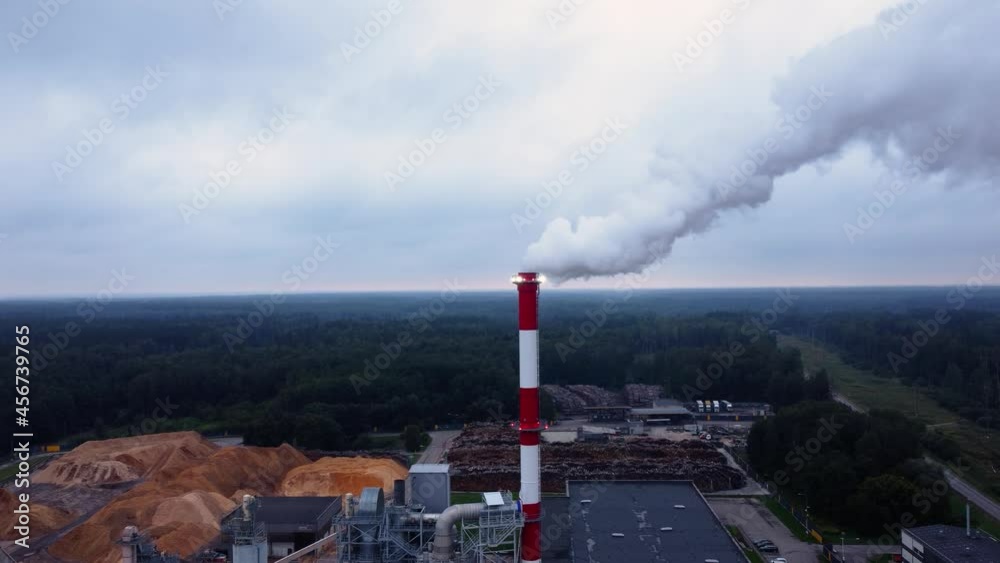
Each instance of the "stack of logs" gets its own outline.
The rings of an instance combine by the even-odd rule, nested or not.
[[[565,492],[566,480],[692,480],[703,493],[741,488],[745,483],[742,473],[728,465],[724,456],[710,444],[697,440],[673,441],[629,436],[601,444],[579,443],[544,443],[542,449],[542,492]],[[454,441],[447,457],[455,473],[451,483],[454,491],[519,490],[519,458],[516,429],[498,425],[479,425],[467,429]]]
[[[653,406],[654,401],[661,397],[662,387],[658,385],[634,384],[628,384],[624,386],[625,400],[628,405],[634,407],[649,407]]]
[[[570,385],[566,386],[554,385],[542,385],[542,390],[552,397],[559,411],[564,414],[577,414],[583,412],[584,407],[617,406],[624,404],[622,395],[593,385]]]

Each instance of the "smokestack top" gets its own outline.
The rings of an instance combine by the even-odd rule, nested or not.
[[[545,277],[535,272],[521,272],[511,277],[511,282],[517,285],[526,284],[539,284],[545,282]]]

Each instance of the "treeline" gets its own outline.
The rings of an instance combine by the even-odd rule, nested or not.
[[[850,362],[879,376],[898,378],[906,384],[916,386],[934,397],[945,407],[986,427],[1000,423],[1000,314],[968,309],[955,310],[956,305],[943,300],[941,308],[894,312],[843,312],[814,316],[791,315],[783,320],[783,328],[821,341],[833,346]]]
[[[865,414],[853,412],[841,404],[829,402],[806,402],[783,409],[774,417],[755,423],[748,438],[747,453],[752,465],[786,493],[801,495],[808,504],[811,513],[821,515],[844,527],[875,535],[898,532],[890,523],[898,523],[904,527],[949,521],[950,513],[947,494],[949,490],[939,469],[923,461],[923,444],[930,440],[946,440],[934,434],[927,434],[924,426],[895,411],[874,410]]]
[[[370,296],[372,315],[352,299],[347,314],[334,303],[318,302],[316,311],[280,307],[235,341],[229,337],[256,309],[249,303],[235,310],[230,304],[199,301],[200,307],[137,303],[98,315],[66,340],[61,335],[67,323],[80,320],[45,307],[30,318],[36,353],[44,357],[34,366],[31,419],[37,442],[185,429],[245,433],[249,443],[268,444],[288,441],[304,447],[330,449],[367,447],[369,432],[398,432],[410,424],[424,429],[481,420],[515,420],[517,409],[517,336],[514,300],[485,296],[435,314],[435,296],[422,296],[403,308],[394,296],[385,298],[402,309],[390,315],[380,296]],[[600,320],[586,308],[557,308],[546,320],[541,336],[541,367],[544,383],[587,383],[616,389],[630,382],[662,385],[668,395],[687,400],[704,398],[770,402],[777,406],[828,396],[827,385],[803,380],[801,359],[796,350],[778,350],[773,336],[742,313],[718,313],[688,317],[659,315],[623,309]],[[543,416],[556,417],[550,400],[543,395]],[[11,389],[0,389],[0,401],[13,401]]]

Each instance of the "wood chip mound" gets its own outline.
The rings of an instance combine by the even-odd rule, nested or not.
[[[218,535],[220,518],[236,506],[236,500],[244,494],[275,495],[288,470],[310,462],[301,452],[286,444],[278,448],[236,447],[201,449],[202,458],[191,460],[182,468],[174,461],[160,457],[168,463],[155,463],[156,470],[146,480],[120,496],[54,543],[49,551],[53,556],[70,561],[118,563],[121,550],[115,544],[125,526],[134,525],[155,539],[158,549],[188,557]]]
[[[297,467],[288,472],[280,486],[280,496],[337,496],[349,493],[359,495],[364,487],[379,487],[391,492],[394,480],[407,478],[407,468],[396,461],[388,459],[340,457],[325,457],[311,464]]]
[[[67,454],[52,462],[33,475],[33,482],[60,485],[106,485],[136,481],[156,474],[169,475],[181,470],[214,453],[219,448],[195,432],[177,432],[98,441],[86,442]]]
[[[39,537],[66,526],[78,515],[74,512],[40,504],[36,502],[30,502],[30,529],[32,537]],[[18,525],[17,520],[18,515],[13,512],[21,504],[15,495],[7,490],[0,488],[0,539],[7,540],[15,540],[21,536],[14,530],[14,526]]]

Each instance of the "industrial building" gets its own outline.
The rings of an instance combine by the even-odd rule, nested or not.
[[[772,411],[769,405],[757,403],[734,403],[727,401],[697,401],[685,404],[675,399],[657,399],[651,407],[607,406],[585,407],[584,411],[592,422],[603,422],[618,421],[639,422],[650,425],[683,425],[698,422],[751,422],[767,416]]]
[[[546,502],[545,528],[542,559],[547,563],[583,563],[593,561],[641,562],[646,561],[676,561],[732,563],[747,563],[746,557],[696,487],[689,481],[569,481],[567,485],[567,498],[562,503]]]
[[[263,527],[267,545],[267,554],[272,557],[286,556],[313,543],[326,536],[331,530],[333,519],[340,512],[341,502],[340,497],[260,497],[256,499],[255,518]],[[220,550],[224,552],[234,551],[228,547],[236,544],[236,536],[242,528],[243,507],[239,506],[221,519],[221,528],[223,532],[223,543]]]
[[[997,540],[981,531],[962,527],[942,525],[933,525],[906,529],[901,531],[902,555],[903,560],[910,563],[1000,563],[1000,544]]]

